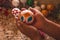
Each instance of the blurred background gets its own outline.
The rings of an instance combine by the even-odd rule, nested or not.
[[[14,17],[11,12],[12,9],[15,8],[20,8],[18,9],[24,8],[29,9],[27,8],[31,7],[35,8],[41,12],[42,12],[43,15],[50,20],[56,23],[60,24],[60,0],[0,0],[0,40],[30,40],[30,38],[29,38],[25,35],[20,32],[18,28],[17,30],[16,21]],[[48,40],[55,40],[55,39],[51,37],[46,34],[46,37],[43,39]]]

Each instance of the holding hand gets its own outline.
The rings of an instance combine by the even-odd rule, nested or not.
[[[40,40],[41,39],[42,40],[41,36],[38,30],[39,29],[41,29],[39,28],[43,26],[45,22],[45,20],[44,16],[40,13],[41,12],[33,8],[30,8],[30,9],[34,14],[34,22],[29,25],[20,21],[20,20],[17,21],[17,25],[21,32],[23,33],[29,37],[33,40]]]

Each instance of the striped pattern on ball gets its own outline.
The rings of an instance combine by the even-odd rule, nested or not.
[[[12,13],[14,16],[19,15],[20,11],[21,10],[17,8],[13,8],[15,9],[12,9]]]

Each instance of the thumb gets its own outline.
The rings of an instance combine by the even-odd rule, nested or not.
[[[38,10],[34,8],[30,8],[30,9],[34,14],[38,14],[42,16],[44,15]]]

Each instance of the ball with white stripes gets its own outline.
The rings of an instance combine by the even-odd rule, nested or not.
[[[13,8],[12,10],[12,14],[16,17],[14,18],[17,18],[18,14],[19,16],[20,10],[19,8]]]

